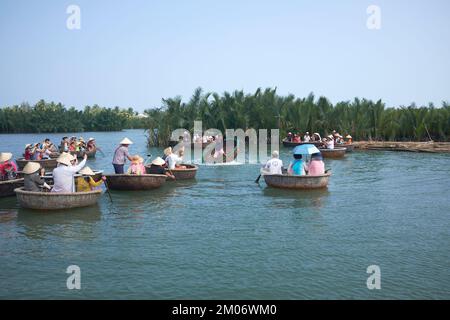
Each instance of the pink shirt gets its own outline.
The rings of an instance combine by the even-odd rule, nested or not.
[[[10,161],[0,164],[0,174],[1,176],[6,175],[6,173],[5,169],[10,169],[12,167],[15,172],[17,172],[17,167],[15,163]]]
[[[321,160],[312,160],[307,167],[308,173],[308,175],[313,176],[321,175],[325,173],[324,162]]]

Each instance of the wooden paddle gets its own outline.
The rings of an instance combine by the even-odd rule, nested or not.
[[[260,177],[261,179],[261,173],[254,182],[257,183],[259,183]]]
[[[105,183],[106,191],[108,195],[111,202],[112,204],[113,202],[113,201],[109,188],[107,181],[106,179],[104,182]]]
[[[98,147],[96,147],[96,150],[100,151],[100,153],[103,154],[101,155],[105,157],[105,155],[102,150]]]

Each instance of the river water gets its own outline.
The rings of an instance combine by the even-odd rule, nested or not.
[[[326,167],[333,171],[328,190],[303,192],[269,189],[262,179],[259,185],[253,183],[259,172],[259,165],[200,166],[196,181],[168,183],[161,189],[144,192],[112,192],[113,203],[103,194],[98,206],[50,213],[35,212],[19,208],[15,198],[0,198],[0,298],[8,298],[197,299],[425,299],[450,298],[450,155],[377,152],[355,152],[340,160],[326,160]],[[129,148],[132,154],[162,153],[160,148],[147,150],[142,129],[108,133],[83,133],[84,139],[93,135],[104,152],[88,163],[91,168],[112,172],[111,159],[116,143],[126,136],[136,143]],[[9,151],[18,156],[24,145],[48,137],[59,143],[62,134],[38,135],[0,135],[0,151]],[[81,290],[68,290],[66,269],[71,264],[81,268]],[[366,282],[368,277],[367,268],[372,265],[380,266],[381,273],[381,290],[368,290]],[[287,163],[291,156],[288,149],[281,147],[281,158]]]

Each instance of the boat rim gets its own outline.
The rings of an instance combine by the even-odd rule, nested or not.
[[[274,177],[289,177],[302,179],[309,178],[317,178],[328,177],[332,175],[332,173],[330,172],[328,172],[321,175],[297,175],[279,174],[265,174],[262,176],[267,177],[265,176]]]
[[[80,196],[92,194],[101,194],[103,190],[95,190],[84,192],[67,192],[63,193],[51,192],[44,192],[28,191],[24,190],[24,187],[22,187],[14,189],[14,192],[21,194],[36,195],[38,195],[43,196],[41,195],[50,196]]]

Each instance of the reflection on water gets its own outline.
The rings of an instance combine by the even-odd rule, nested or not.
[[[274,205],[289,208],[295,207],[296,208],[311,208],[320,209],[324,204],[329,194],[328,188],[313,190],[290,190],[268,187],[267,185],[263,190],[263,195],[269,197],[273,197]]]
[[[37,239],[42,240],[55,237],[58,238],[72,238],[77,239],[88,238],[92,238],[96,236],[93,226],[101,220],[101,210],[99,205],[95,205],[89,207],[66,210],[59,210],[42,212],[37,210],[22,209],[18,209],[17,220],[17,225],[20,229],[20,233],[31,239]]]

